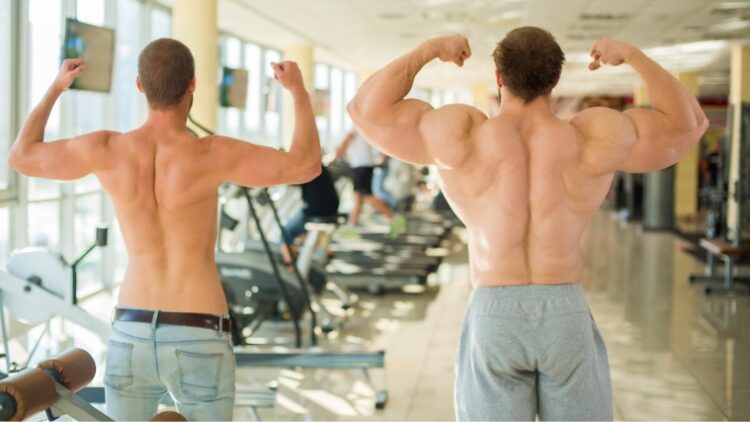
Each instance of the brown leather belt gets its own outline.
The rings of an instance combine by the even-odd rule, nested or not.
[[[154,314],[158,312],[156,319],[156,324],[162,324],[211,329],[224,332],[231,332],[231,321],[226,317],[209,314],[159,311],[156,311],[122,308],[115,308],[114,320],[130,322],[138,322],[151,323],[154,318]]]

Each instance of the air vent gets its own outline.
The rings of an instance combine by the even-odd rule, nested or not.
[[[397,20],[406,18],[406,15],[401,13],[381,13],[378,15],[380,19],[387,20]]]
[[[627,20],[631,15],[624,13],[617,14],[607,13],[584,13],[579,15],[579,19],[583,21],[620,21]]]

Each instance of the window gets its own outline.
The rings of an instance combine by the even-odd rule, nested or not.
[[[171,16],[169,12],[157,7],[151,10],[151,26],[150,31],[151,39],[166,38],[171,36]]]
[[[236,137],[242,137],[242,130],[241,126],[242,112],[240,109],[233,107],[219,107],[219,131],[224,135]],[[222,37],[221,42],[222,65],[232,68],[241,68],[243,63],[242,59],[243,47],[242,42],[235,37]]]
[[[244,120],[246,135],[252,140],[257,137],[260,130],[260,114],[262,98],[261,91],[262,72],[261,63],[261,48],[255,44],[245,43],[244,67],[249,71],[248,95],[244,115]]]
[[[264,59],[262,70],[264,74],[263,84],[264,110],[263,118],[264,130],[264,135],[261,141],[264,144],[278,147],[282,145],[280,138],[281,126],[281,86],[275,81],[271,67],[271,62],[279,62],[281,59],[281,53],[275,50],[265,50]]]
[[[341,69],[332,67],[330,75],[330,82],[331,86],[330,90],[331,96],[330,119],[330,131],[334,142],[338,143],[343,134],[343,93],[344,89],[343,84],[343,73]]]
[[[11,93],[12,56],[11,43],[11,25],[12,3],[7,1],[0,4],[0,51],[2,55],[0,59],[0,92]],[[7,190],[10,186],[10,170],[7,165],[7,152],[11,143],[11,108],[10,101],[11,95],[2,95],[0,98],[0,191]],[[0,222],[0,227],[2,227],[2,222]],[[4,241],[0,237],[0,242]]]
[[[314,68],[314,95],[313,99],[319,109],[315,110],[316,114],[316,121],[322,145],[331,145],[330,127],[329,123],[330,111],[328,106],[330,103],[330,78],[329,67],[323,64],[316,64]]]
[[[142,47],[140,31],[133,30],[133,24],[141,19],[143,6],[138,0],[121,0],[116,3],[117,7],[116,34],[116,52],[112,91],[115,111],[115,130],[122,131],[132,130],[140,124],[145,116],[146,105],[144,96],[137,90],[136,85],[138,56]]]
[[[95,240],[96,228],[101,222],[101,206],[99,193],[95,193],[86,195],[75,197],[74,230],[74,256],[78,255]],[[101,251],[97,249],[91,253],[81,265],[78,272],[79,282],[79,292],[84,292],[96,287],[101,282]]]
[[[72,136],[100,130],[105,126],[103,111],[106,107],[106,94],[97,92],[75,91],[68,92],[73,101],[74,123],[72,130]],[[101,26],[105,25],[105,9],[104,0],[76,0],[76,19],[94,25]],[[89,192],[101,189],[98,180],[92,175],[74,183],[76,192]]]
[[[29,28],[29,60],[27,69],[29,73],[29,91],[28,112],[37,105],[55,77],[60,67],[60,51],[62,39],[62,27],[61,23],[62,7],[61,0],[29,0],[28,6]],[[29,182],[29,199],[33,200],[60,197],[60,183],[51,181],[33,178]],[[60,137],[60,101],[52,110],[46,129],[45,138],[50,139],[56,139]]]
[[[344,121],[344,131],[346,132],[350,131],[353,127],[353,123],[351,117],[348,113],[346,109],[347,104],[352,100],[357,91],[357,76],[352,72],[348,72],[345,74],[344,87],[344,105],[343,109]]]
[[[11,251],[10,214],[10,209],[6,207],[4,208],[0,208],[0,266],[2,266],[7,258],[7,257]]]
[[[53,250],[59,250],[60,242],[60,201],[46,201],[48,202],[30,203],[28,206],[28,218],[27,231],[29,243],[33,246],[46,246]]]
[[[316,120],[320,134],[322,144],[327,151],[337,147],[345,133],[353,129],[353,123],[346,110],[346,106],[356,93],[357,89],[357,78],[355,74],[335,67],[330,67],[323,64],[315,64],[314,75],[314,87],[318,96],[314,100],[321,103],[326,102],[328,106],[326,110],[317,110]]]

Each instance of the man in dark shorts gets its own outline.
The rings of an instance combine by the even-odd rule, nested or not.
[[[389,221],[393,220],[394,214],[390,207],[379,198],[373,195],[372,188],[373,171],[377,163],[374,150],[370,147],[365,139],[355,131],[348,133],[341,143],[336,152],[334,160],[339,159],[345,155],[354,173],[354,205],[349,215],[349,224],[354,227],[358,225],[362,206],[365,201],[369,202],[380,214],[386,217]]]

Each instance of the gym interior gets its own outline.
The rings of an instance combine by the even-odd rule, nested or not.
[[[501,112],[491,54],[497,42],[512,28],[530,25],[550,30],[567,55],[564,70],[550,100],[555,113],[564,120],[589,107],[606,107],[621,111],[650,104],[639,74],[626,65],[589,72],[589,48],[598,37],[611,37],[634,44],[675,76],[697,98],[710,123],[699,143],[673,167],[645,174],[617,173],[604,203],[586,229],[581,246],[585,258],[580,281],[608,349],[615,420],[750,420],[750,97],[750,0],[314,0],[1,0],[0,5],[0,193],[0,295],[2,321],[0,412],[7,421],[9,409],[25,401],[31,410],[23,417],[37,421],[65,414],[79,420],[106,418],[104,375],[113,311],[129,259],[112,202],[94,175],[65,183],[23,176],[8,167],[9,150],[22,125],[57,74],[63,58],[82,57],[97,66],[95,76],[64,93],[51,112],[44,138],[55,139],[103,129],[126,131],[142,125],[148,114],[146,99],[136,88],[139,52],[152,40],[169,36],[184,42],[194,54],[197,83],[188,128],[199,137],[217,133],[276,148],[288,148],[295,125],[293,99],[274,79],[271,62],[295,60],[310,94],[324,159],[340,200],[336,215],[308,223],[306,237],[289,246],[296,264],[284,262],[282,227],[304,206],[298,185],[253,189],[223,185],[219,193],[215,262],[229,305],[236,362],[234,420],[453,420],[455,364],[462,323],[471,291],[466,229],[445,199],[435,166],[414,166],[385,156],[373,171],[373,193],[403,220],[403,228],[394,236],[387,218],[366,202],[357,226],[347,225],[347,215],[355,205],[352,167],[337,151],[354,126],[346,107],[368,76],[430,37],[465,34],[474,55],[461,68],[436,61],[421,71],[409,95],[437,107],[453,103],[472,105],[491,117]],[[48,402],[14,396],[13,379],[40,366],[64,377],[44,387]],[[175,402],[166,394],[159,410],[175,410]],[[70,375],[84,359],[85,375]]]

